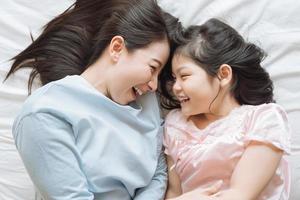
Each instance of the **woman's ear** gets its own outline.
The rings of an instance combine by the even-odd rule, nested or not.
[[[125,41],[123,37],[121,36],[114,36],[111,40],[109,47],[109,54],[113,62],[118,62],[121,52],[125,49]]]
[[[232,73],[232,69],[230,65],[226,64],[222,64],[219,69],[218,72],[218,76],[220,80],[221,86],[223,87],[231,83],[232,77],[233,77]]]

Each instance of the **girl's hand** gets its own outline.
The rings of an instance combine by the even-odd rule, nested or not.
[[[220,190],[223,183],[223,181],[218,181],[218,182],[211,186],[205,189],[196,189],[192,191],[185,193],[178,197],[166,199],[167,200],[213,200],[217,198],[212,196],[212,195],[216,194]]]

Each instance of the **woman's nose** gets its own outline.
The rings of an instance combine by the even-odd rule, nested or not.
[[[156,91],[158,86],[158,82],[157,78],[154,78],[148,82],[148,85],[151,91]]]

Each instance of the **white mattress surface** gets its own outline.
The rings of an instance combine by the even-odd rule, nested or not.
[[[300,90],[300,1],[292,0],[261,0],[257,1],[243,0],[160,0],[159,2],[163,8],[180,18],[184,25],[199,24],[212,17],[217,17],[223,19],[239,31],[246,38],[262,47],[269,55],[262,64],[270,74],[275,86],[275,96],[277,103],[283,106],[288,113],[292,134],[292,153],[291,157],[292,171],[292,190],[290,200],[300,200]],[[14,119],[27,95],[27,81],[30,70],[20,70],[5,83],[1,83],[11,64],[8,60],[30,44],[30,31],[36,38],[45,23],[67,8],[74,1],[68,0],[57,1],[53,0],[0,0],[0,7],[0,121],[0,200],[35,200],[34,188],[27,174],[15,147],[11,132],[11,127]],[[35,88],[40,84],[36,83]]]

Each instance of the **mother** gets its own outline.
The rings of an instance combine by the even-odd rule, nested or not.
[[[181,27],[177,20],[160,9],[155,0],[78,0],[75,4],[58,17],[48,23],[41,36],[17,56],[7,77],[20,68],[29,67],[33,69],[29,81],[29,90],[33,81],[37,75],[44,86],[33,93],[26,101],[20,113],[14,123],[13,132],[17,147],[27,170],[37,189],[45,199],[82,199],[121,200],[132,199],[155,200],[163,198],[166,185],[166,168],[164,159],[161,153],[161,143],[160,120],[155,94],[148,93],[157,90],[157,81],[159,73],[168,60],[172,43],[169,36],[174,32],[180,31]]]

